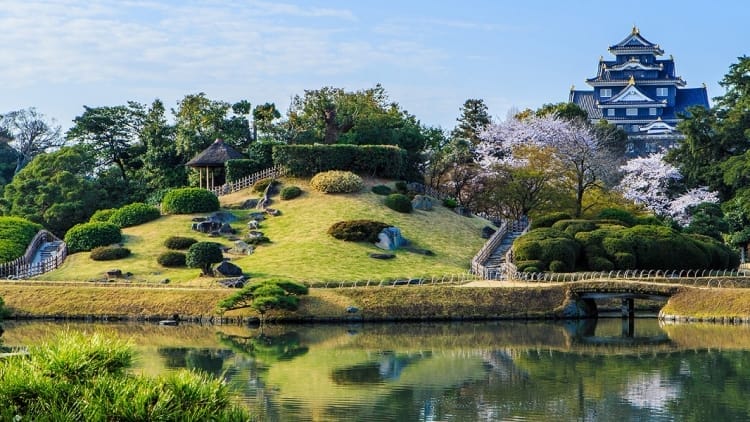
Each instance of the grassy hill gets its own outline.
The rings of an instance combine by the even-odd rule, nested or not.
[[[226,255],[254,279],[281,277],[301,281],[344,281],[444,275],[467,272],[471,259],[484,243],[479,231],[488,222],[478,217],[465,218],[437,204],[432,212],[415,210],[412,214],[401,214],[383,206],[383,197],[369,192],[370,186],[381,182],[373,179],[362,192],[355,194],[323,194],[312,190],[306,180],[284,179],[284,185],[296,185],[304,190],[300,197],[285,202],[274,196],[272,206],[282,211],[280,216],[267,218],[262,224],[260,230],[271,239],[271,244],[260,245],[251,256]],[[200,240],[219,241],[231,247],[231,240],[212,238],[189,229],[193,215],[170,215],[139,226],[123,229],[124,246],[132,250],[131,257],[115,261],[92,261],[87,251],[71,255],[60,269],[38,277],[45,280],[101,280],[108,269],[117,268],[124,273],[131,273],[130,280],[155,283],[168,278],[171,283],[190,285],[211,285],[214,279],[200,277],[197,269],[170,269],[162,267],[156,262],[156,256],[167,250],[163,245],[164,239],[175,235],[190,236]],[[326,231],[333,223],[350,219],[369,219],[381,221],[399,227],[404,235],[415,247],[432,250],[436,256],[427,256],[403,250],[395,251],[396,258],[391,260],[378,260],[370,258],[367,254],[383,251],[370,244],[346,242],[334,239]],[[222,206],[231,208],[259,195],[248,190],[235,193],[221,198]],[[253,210],[232,210],[240,219],[232,225],[242,233],[246,231],[247,215]]]

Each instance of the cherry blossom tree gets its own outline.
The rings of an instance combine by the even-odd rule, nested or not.
[[[521,119],[511,118],[499,124],[491,124],[479,135],[482,140],[477,150],[483,167],[490,168],[494,165],[513,166],[524,166],[528,163],[513,153],[517,146],[535,147],[548,151],[551,159],[562,165],[562,171],[557,174],[558,179],[563,181],[574,194],[574,215],[579,218],[584,211],[583,206],[584,195],[592,189],[600,188],[612,180],[617,171],[617,157],[604,147],[607,143],[605,139],[600,139],[590,125],[583,121],[563,119],[555,115],[532,115]]]

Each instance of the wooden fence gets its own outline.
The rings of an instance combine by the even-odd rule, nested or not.
[[[224,184],[223,186],[216,187],[211,190],[216,196],[220,196],[230,194],[253,186],[253,184],[260,180],[268,178],[275,178],[280,177],[286,174],[286,169],[281,166],[275,166],[270,168],[257,172],[233,182]]]
[[[67,255],[67,248],[63,242],[51,233],[45,230],[40,230],[34,237],[27,248],[24,255],[12,261],[0,264],[0,277],[5,278],[9,278],[22,279],[47,272],[57,268],[63,263]],[[42,245],[50,242],[60,242],[61,246],[53,253],[38,262],[33,262],[35,256]]]

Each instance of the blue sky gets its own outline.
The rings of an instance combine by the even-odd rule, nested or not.
[[[158,97],[170,108],[187,94],[205,92],[209,98],[233,102],[245,98],[255,105],[272,101],[285,112],[293,95],[328,85],[357,91],[381,83],[392,98],[426,125],[452,129],[462,103],[468,98],[484,98],[492,115],[502,121],[511,109],[536,108],[544,103],[566,101],[570,87],[585,88],[584,78],[594,76],[599,56],[609,57],[607,47],[623,39],[636,24],[645,38],[656,43],[675,58],[677,71],[691,87],[706,83],[711,98],[724,93],[717,83],[739,56],[750,54],[750,6],[744,1],[617,1],[390,1],[255,1],[197,0],[175,1],[137,0],[0,0],[0,113],[33,106],[65,127],[88,106],[120,105],[132,100],[147,103]]]

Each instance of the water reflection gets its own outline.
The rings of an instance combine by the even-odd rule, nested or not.
[[[68,327],[83,331],[105,330],[133,340],[140,357],[134,371],[154,374],[185,367],[223,378],[240,400],[255,408],[266,420],[399,420],[672,420],[676,419],[721,420],[744,419],[750,412],[750,326],[675,325],[660,326],[654,319],[637,319],[632,323],[618,319],[559,323],[524,322],[268,327],[263,332],[239,326],[193,326],[163,327],[152,325],[102,324],[75,324]],[[6,348],[37,344],[65,326],[61,324],[41,322],[8,322],[3,340]]]

